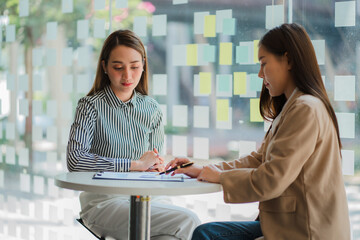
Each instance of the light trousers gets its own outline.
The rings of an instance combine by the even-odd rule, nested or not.
[[[106,237],[106,236],[121,240],[128,240],[129,216],[129,198],[121,195],[100,195],[84,192],[80,194],[81,209],[80,216],[85,224],[85,225],[98,235]],[[156,197],[150,201],[151,209],[151,215],[150,234],[151,240],[187,240],[191,239],[193,231],[200,223],[200,221],[196,215],[191,211],[187,209],[172,205],[170,201],[166,198]]]

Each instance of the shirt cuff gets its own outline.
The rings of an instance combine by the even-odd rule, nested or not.
[[[131,160],[129,159],[116,159],[114,162],[114,172],[128,172],[130,170]]]

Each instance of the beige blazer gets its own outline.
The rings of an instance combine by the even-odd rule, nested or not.
[[[221,182],[224,194],[224,201],[228,203],[242,203],[259,201],[260,220],[261,226],[265,239],[287,240],[308,239],[345,240],[350,239],[350,229],[347,200],[343,181],[341,160],[336,131],[324,104],[317,98],[309,95],[305,95],[296,89],[285,105],[280,115],[275,119],[269,132],[258,151],[254,152],[247,156],[231,162],[223,162],[217,166],[225,171],[221,175]]]

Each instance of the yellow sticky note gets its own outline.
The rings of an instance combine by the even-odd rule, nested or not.
[[[229,100],[227,99],[217,99],[217,121],[225,121],[225,122],[229,121]]]
[[[258,48],[259,40],[255,40],[253,41],[254,45],[254,63],[259,63],[258,56]]]
[[[220,44],[219,62],[220,65],[232,65],[232,43],[227,42],[223,42],[221,43]]]
[[[259,105],[260,103],[260,99],[258,98],[254,98],[256,99],[250,99],[250,122],[263,122],[263,119],[260,113]]]
[[[247,84],[246,86],[247,81],[246,80],[247,76],[246,72],[234,72],[234,95],[239,95],[246,94],[246,90]]]
[[[216,15],[206,15],[204,18],[204,37],[216,37]]]
[[[187,59],[186,61],[187,65],[191,66],[195,66],[198,65],[198,58],[197,56],[198,48],[197,44],[187,44],[186,49],[187,55]]]
[[[211,94],[211,72],[201,72],[199,73],[200,85],[200,94]]]

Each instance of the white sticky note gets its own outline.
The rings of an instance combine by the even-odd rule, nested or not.
[[[43,137],[42,128],[39,126],[33,126],[32,129],[32,140],[35,141],[42,141]]]
[[[138,17],[134,17],[133,31],[139,36],[142,37],[146,37],[147,35],[147,17],[145,16],[136,16]]]
[[[355,138],[355,114],[353,113],[336,113],[336,115],[338,122],[340,134],[341,139],[342,138]]]
[[[89,36],[89,20],[78,20],[77,23],[77,39],[87,39]]]
[[[175,105],[173,106],[172,123],[174,127],[187,127],[188,125],[188,106],[186,105]]]
[[[7,122],[6,125],[6,139],[9,140],[15,140],[15,124],[10,122]]]
[[[97,38],[105,38],[106,34],[105,36],[105,19],[94,19],[94,37]]]
[[[87,46],[83,47],[80,47],[76,50],[78,50],[78,65],[81,66],[85,67],[89,66],[90,56],[90,48]]]
[[[165,36],[167,33],[167,15],[165,14],[161,15],[153,15],[152,22],[153,23],[152,34],[154,36]]]
[[[271,29],[284,23],[284,5],[270,5],[266,6],[266,17],[265,28],[267,29]]]
[[[356,8],[355,1],[345,1],[341,2],[335,2],[335,27],[344,27],[355,26],[356,20]]]
[[[65,66],[70,66],[72,65],[73,53],[73,48],[69,47],[65,48],[63,48],[62,53],[62,65]]]
[[[46,66],[55,66],[56,64],[56,49],[52,48],[46,48]]]
[[[195,12],[194,15],[194,34],[204,34],[204,28],[205,16],[210,15],[210,12]]]
[[[50,206],[49,204],[49,217],[50,221],[55,223],[59,220],[58,217],[58,207],[55,206],[51,204]]]
[[[94,10],[103,10],[105,7],[105,0],[94,0]]]
[[[152,79],[153,85],[153,95],[163,95],[163,96],[167,95],[167,75],[165,74],[153,74],[153,81]]]
[[[254,141],[239,141],[239,157],[241,157],[245,155],[249,155],[251,152],[256,151],[256,142]]]
[[[62,12],[65,13],[72,13],[73,11],[73,0],[62,0]]]
[[[14,196],[8,195],[7,198],[7,206],[8,212],[16,213],[14,212],[16,212],[18,208],[17,207],[18,202],[16,197]]]
[[[35,218],[40,219],[44,219],[44,205],[42,201],[40,200],[35,200]]]
[[[6,82],[7,90],[12,91],[15,89],[15,78],[13,74],[9,73],[7,73],[6,76]]]
[[[342,156],[342,171],[343,175],[354,175],[354,171],[355,153],[353,150],[341,150]]]
[[[20,201],[20,212],[21,214],[26,216],[30,216],[30,201],[27,199],[25,199],[21,198]]]
[[[172,140],[172,154],[174,157],[178,157],[181,156],[186,157],[187,155],[187,138],[188,137],[184,136],[173,135]]]
[[[319,65],[324,65],[325,63],[325,40],[313,40],[311,41],[314,47],[315,52],[317,60]]]
[[[20,233],[21,239],[25,239],[26,240],[30,239],[30,226],[27,224],[20,224]]]
[[[2,115],[2,101],[0,98],[0,115]],[[0,132],[2,130],[1,127],[2,126],[0,123]],[[2,133],[0,133],[0,140],[2,137]]]
[[[47,29],[46,32],[46,36],[47,40],[56,40],[57,38],[57,29],[58,25],[57,22],[48,22],[46,28]]]
[[[24,167],[28,167],[29,165],[29,149],[24,147],[20,147],[18,151],[19,151],[19,156],[18,161],[19,159],[19,165]]]
[[[3,32],[2,27],[0,27],[0,28],[0,43],[2,43],[3,35],[2,31]],[[0,49],[1,49],[1,48],[0,47]],[[1,52],[0,51],[0,53],[1,53]]]
[[[216,121],[216,128],[219,129],[225,129],[229,130],[232,129],[232,107],[229,107],[229,110],[228,121]]]
[[[186,58],[186,54],[187,50],[186,45],[173,45],[172,48],[172,57],[173,65],[176,66],[186,66],[187,59]]]
[[[128,8],[128,0],[116,0],[115,5],[116,8]]]
[[[90,89],[90,78],[89,74],[80,74],[79,76],[78,74],[77,85],[77,93],[81,93],[83,94],[87,93]]]
[[[38,176],[34,175],[34,182],[33,186],[34,188],[34,193],[36,194],[43,195],[44,193],[44,177],[40,176]]]
[[[54,180],[53,178],[49,178],[47,179],[48,187],[48,194],[50,197],[57,198],[59,196],[59,192],[58,189],[60,189],[56,186],[55,185]]]
[[[43,91],[43,79],[41,75],[36,73],[34,73],[33,76],[33,91]]]
[[[48,126],[46,130],[46,139],[51,142],[56,143],[57,143],[57,127],[53,126]]]
[[[43,63],[43,48],[39,47],[33,49],[32,62],[33,67],[41,66]]]
[[[48,112],[46,112],[49,117],[56,118],[57,116],[57,101],[55,100],[48,100],[46,105],[47,111]]]
[[[354,74],[349,76],[335,76],[334,83],[334,100],[337,101],[355,101],[355,78]]]
[[[29,0],[19,0],[19,17],[24,17],[29,16]]]
[[[22,74],[24,75],[20,75],[19,78],[19,85],[18,87],[20,91],[26,91],[24,92],[28,91],[29,82],[28,79],[28,75],[26,74]]]
[[[62,101],[61,104],[61,111],[62,119],[71,120],[73,119],[72,115],[73,111],[72,102],[70,101]]]
[[[187,4],[188,2],[188,0],[173,0],[173,5],[183,4]]]
[[[209,128],[209,113],[210,111],[208,106],[199,106],[195,105],[194,107],[193,114],[194,119],[193,124],[194,127],[197,128]]]
[[[159,104],[161,110],[163,115],[162,120],[163,125],[166,126],[167,124],[167,105],[163,104]]]
[[[6,42],[14,42],[15,40],[15,25],[6,25]]]
[[[193,156],[195,159],[209,159],[209,140],[208,138],[198,137],[194,137],[194,141]]]
[[[216,11],[216,32],[218,33],[222,33],[223,31],[223,20],[226,19],[232,18],[232,9],[228,9],[226,10],[220,10]]]
[[[15,148],[12,146],[7,145],[6,148],[5,162],[8,164],[15,165]]]
[[[33,100],[32,105],[33,111],[33,115],[35,116],[39,116],[43,115],[43,108],[42,101],[38,100]]]
[[[28,99],[19,99],[19,115],[24,116],[28,116],[29,114],[29,103]]]
[[[69,128],[63,127],[61,129],[61,141],[62,145],[67,145],[69,138],[70,126]]]
[[[30,192],[30,183],[31,183],[30,179],[30,175],[28,174],[20,173],[20,190],[23,192]]]
[[[41,240],[45,240],[44,235],[44,230],[42,226],[35,225],[37,226],[33,227],[35,228],[34,230],[34,234],[35,238],[33,239]]]
[[[1,170],[0,168],[0,188],[4,188],[4,170]],[[2,201],[1,200],[2,200],[0,196],[0,202],[1,202],[0,205],[4,202]]]

